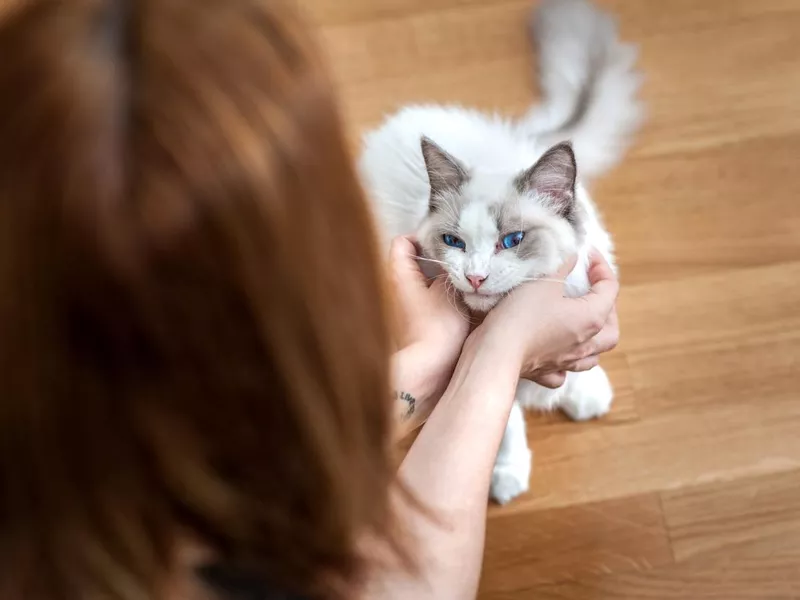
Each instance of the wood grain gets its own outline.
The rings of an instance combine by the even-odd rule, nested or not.
[[[497,515],[492,521],[487,535],[486,554],[495,558],[495,567],[484,572],[481,587],[483,593],[506,592],[538,584],[576,580],[586,576],[644,570],[673,562],[670,540],[663,518],[660,501],[658,494],[647,494],[602,502],[582,504],[554,510],[515,512]]]
[[[735,480],[727,483],[706,485],[663,493],[662,498],[665,524],[668,529],[676,561],[683,561],[698,554],[707,554],[735,544],[739,544],[800,529],[800,470],[793,470],[788,472]]]
[[[618,18],[624,38],[638,44],[649,120],[624,163],[592,188],[617,243],[623,286],[619,307],[624,341],[605,363],[618,394],[613,412],[602,421],[572,424],[559,415],[528,415],[529,438],[536,455],[530,492],[506,507],[490,507],[481,599],[544,599],[800,599],[800,265],[800,3],[796,0],[660,0],[601,0]],[[320,30],[353,139],[398,106],[413,102],[457,103],[514,115],[536,101],[535,61],[526,36],[531,2],[522,0],[300,0]]]
[[[800,596],[800,538],[797,530],[736,546],[710,555],[704,555],[689,561],[647,571],[634,571],[620,575],[586,578],[581,580],[518,590],[511,593],[485,594],[480,597],[486,600],[515,600],[520,598],[542,600],[604,600],[612,598],[618,600],[694,600],[711,598],[723,600],[797,600]]]

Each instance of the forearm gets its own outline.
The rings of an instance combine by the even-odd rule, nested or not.
[[[509,414],[519,376],[520,363],[488,340],[471,339],[467,344],[446,390],[402,464],[400,474],[403,481],[424,491],[425,503],[435,509],[439,506],[449,511],[457,509],[471,511],[474,504],[485,510],[492,469]]]
[[[441,373],[443,369],[431,364],[430,353],[420,346],[412,345],[397,352],[392,359],[392,365],[395,399],[394,398],[396,423],[395,438],[400,439],[423,424],[432,412],[444,390]],[[452,365],[446,371],[451,372]]]
[[[504,432],[518,379],[520,363],[512,357],[504,358],[504,349],[485,340],[470,340],[465,347],[450,384],[404,460],[399,473],[400,480],[431,513],[431,517],[398,500],[398,516],[413,539],[415,554],[421,569],[419,576],[413,579],[399,572],[390,585],[393,592],[385,597],[403,597],[449,599],[473,598],[476,592],[482,560],[487,502],[493,464]]]

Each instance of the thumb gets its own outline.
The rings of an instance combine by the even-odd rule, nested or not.
[[[591,307],[592,311],[604,322],[614,307],[619,293],[619,282],[614,272],[606,260],[600,253],[595,251],[591,254],[588,275],[591,288],[588,294],[584,297]]]
[[[417,249],[412,238],[403,236],[393,238],[390,249],[390,271],[395,283],[403,294],[414,293],[427,288],[427,281],[417,262]]]
[[[566,279],[569,275],[574,269],[577,263],[578,259],[578,255],[572,255],[564,262],[557,272],[552,275],[553,278],[565,284],[566,283]]]

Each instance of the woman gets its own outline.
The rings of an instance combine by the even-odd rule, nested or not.
[[[557,383],[560,370],[587,368],[616,341],[614,278],[600,260],[593,268],[594,292],[582,300],[566,300],[556,284],[530,284],[504,302],[467,338],[468,326],[437,285],[429,289],[414,265],[411,241],[397,240],[392,253],[393,288],[386,288],[366,204],[355,178],[319,52],[291,10],[279,3],[253,0],[33,0],[0,9],[0,374],[0,597],[33,599],[112,598],[461,598],[474,596],[479,575],[489,477],[519,373]],[[436,408],[397,473],[392,461],[392,390]],[[390,296],[400,301],[402,347],[393,357],[387,306]]]

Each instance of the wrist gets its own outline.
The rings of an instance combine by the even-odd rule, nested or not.
[[[414,343],[397,352],[393,360],[394,387],[398,393],[405,392],[413,394],[418,401],[424,401],[444,390],[452,372],[454,366],[430,351],[427,345],[419,343]]]
[[[464,345],[461,358],[467,358],[472,362],[476,361],[494,363],[499,367],[507,368],[521,367],[524,361],[524,350],[521,344],[514,340],[509,340],[507,335],[502,335],[494,329],[480,326],[471,333]]]
[[[468,345],[471,352],[483,352],[496,360],[498,364],[507,365],[517,369],[517,375],[536,373],[541,367],[543,358],[546,354],[546,349],[541,347],[540,341],[548,338],[539,331],[535,332],[527,331],[523,332],[512,330],[507,327],[498,327],[484,324],[473,331],[464,347],[466,352]]]
[[[475,385],[485,381],[504,379],[518,379],[523,363],[523,355],[516,344],[510,344],[494,334],[479,327],[467,338],[451,381],[454,386],[463,385]]]
[[[445,364],[440,355],[433,355],[423,344],[414,344],[404,348],[396,353],[393,358],[393,377],[397,426],[396,437],[401,438],[424,423],[435,407],[445,390],[452,374],[453,365]]]

